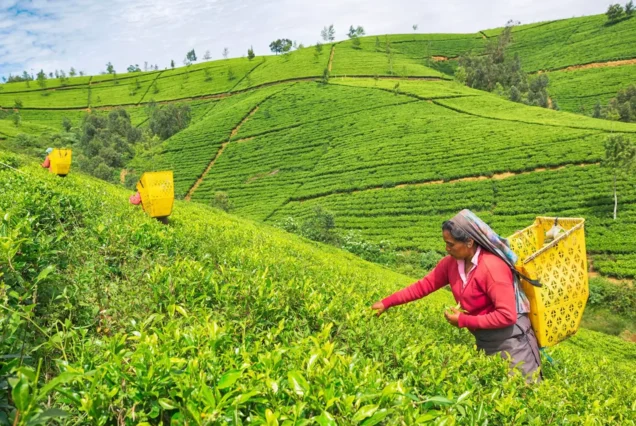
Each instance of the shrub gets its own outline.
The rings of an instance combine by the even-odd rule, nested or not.
[[[214,207],[222,210],[228,212],[233,209],[233,204],[226,192],[217,191],[212,199],[210,204]]]

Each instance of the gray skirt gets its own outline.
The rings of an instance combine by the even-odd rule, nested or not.
[[[529,381],[533,381],[533,375],[540,367],[540,357],[538,345],[536,337],[527,314],[520,314],[517,319],[517,323],[508,327],[497,329],[482,329],[473,331],[478,349],[482,350],[488,355],[493,355],[498,353],[505,359],[510,359],[512,368],[518,367],[523,373]],[[540,372],[536,377],[537,382],[541,380]]]

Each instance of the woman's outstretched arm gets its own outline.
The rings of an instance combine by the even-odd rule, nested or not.
[[[388,308],[420,299],[433,292],[443,287],[449,283],[448,272],[450,267],[456,267],[456,263],[452,257],[448,256],[440,261],[437,266],[422,279],[399,291],[372,305],[372,309],[377,310],[378,315]]]

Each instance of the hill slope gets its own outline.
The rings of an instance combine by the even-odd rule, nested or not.
[[[435,238],[439,221],[466,205],[488,218],[504,235],[527,225],[536,214],[587,217],[588,247],[595,267],[602,273],[620,277],[636,277],[636,247],[629,237],[636,227],[634,209],[636,194],[633,178],[619,180],[619,220],[611,221],[612,187],[608,174],[599,166],[607,134],[622,133],[636,137],[636,125],[607,121],[523,106],[453,83],[430,58],[451,58],[469,50],[479,52],[502,32],[500,28],[472,34],[410,34],[362,37],[358,48],[349,40],[323,47],[321,53],[310,47],[286,55],[217,61],[164,71],[73,78],[63,86],[52,80],[44,90],[35,84],[17,83],[3,85],[0,106],[11,108],[20,99],[22,126],[16,129],[9,111],[0,111],[0,139],[14,138],[20,131],[35,134],[60,129],[64,116],[77,126],[85,109],[102,114],[114,105],[124,105],[136,125],[143,126],[147,119],[144,105],[151,100],[188,102],[194,112],[192,125],[126,167],[137,171],[173,168],[178,196],[196,201],[209,203],[218,191],[227,192],[238,214],[274,223],[289,216],[304,217],[318,204],[334,211],[339,229],[356,229],[370,241],[388,240],[401,250],[443,250]],[[604,101],[631,80],[633,66],[602,67],[606,62],[633,58],[636,18],[607,26],[604,15],[515,26],[511,52],[519,54],[527,72],[551,72],[554,97],[569,110],[590,109],[598,97]],[[331,70],[330,85],[315,84],[326,68]],[[596,61],[600,68],[575,68]]]
[[[19,379],[10,406],[21,405],[21,422],[46,422],[38,406],[66,409],[71,423],[129,423],[169,421],[194,424],[260,422],[337,424],[348,423],[483,423],[486,419],[492,424],[635,423],[634,345],[586,330],[549,351],[557,363],[545,367],[545,382],[529,389],[520,377],[508,377],[503,361],[475,353],[471,337],[465,330],[451,329],[442,317],[443,307],[451,301],[450,294],[442,290],[423,301],[397,309],[378,319],[370,317],[370,302],[409,283],[409,279],[329,247],[311,243],[262,225],[193,204],[178,201],[169,226],[161,225],[127,203],[127,191],[74,173],[61,180],[33,166],[26,166],[23,175],[3,167],[0,171],[0,202],[2,246],[2,309],[13,313],[0,319],[2,354],[25,354],[25,367],[17,370],[18,360],[10,358],[3,371],[15,371]],[[25,402],[33,392],[33,371],[42,359],[41,379],[39,401]],[[16,159],[3,154],[2,161],[16,165]]]
[[[529,225],[535,215],[582,216],[588,220],[588,247],[600,272],[629,277],[636,277],[636,247],[628,236],[636,227],[634,212],[636,192],[632,179],[619,179],[620,208],[618,221],[612,221],[612,178],[598,165],[604,154],[603,143],[608,134],[619,131],[636,137],[636,125],[599,120],[511,103],[489,94],[444,81],[399,81],[399,92],[393,92],[394,80],[336,79],[326,86],[303,82],[221,100],[215,110],[200,122],[166,142],[163,152],[136,164],[138,168],[174,168],[178,193],[195,201],[209,202],[218,190],[227,192],[238,214],[275,223],[289,216],[305,218],[317,204],[335,212],[338,228],[359,230],[370,241],[390,240],[399,249],[419,250],[444,249],[436,238],[440,221],[466,206],[491,219],[496,229],[505,234]],[[198,151],[197,133],[204,153]]]

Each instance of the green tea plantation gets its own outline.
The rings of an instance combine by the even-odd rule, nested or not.
[[[1,161],[20,171],[3,167],[0,174],[1,301],[2,377],[10,377],[0,390],[1,422],[12,424],[320,424],[632,424],[636,423],[635,346],[620,339],[585,330],[547,352],[554,362],[545,359],[545,381],[531,387],[518,375],[509,376],[504,361],[477,353],[470,333],[448,326],[442,312],[453,298],[444,289],[423,301],[374,317],[368,306],[380,297],[410,283],[411,279],[358,259],[350,254],[200,205],[177,202],[169,226],[162,225],[126,201],[130,192],[75,173],[62,180],[11,154],[2,154]]]

